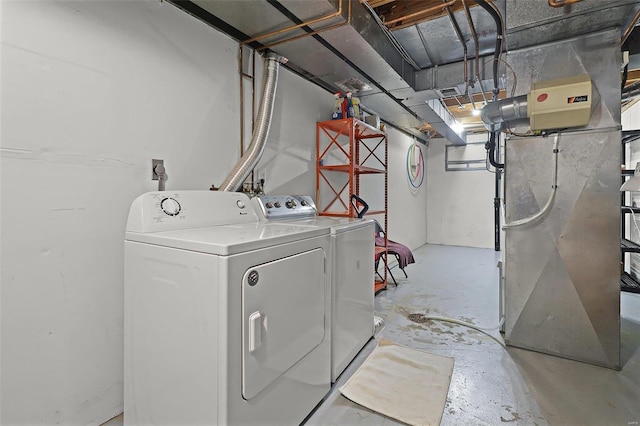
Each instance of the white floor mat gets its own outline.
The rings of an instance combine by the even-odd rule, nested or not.
[[[453,370],[454,359],[429,353],[399,345],[389,340],[381,339],[378,345],[361,366],[339,390],[344,396],[356,403],[387,416],[411,425],[439,425],[443,411]]]

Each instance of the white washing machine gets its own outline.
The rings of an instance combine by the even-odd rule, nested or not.
[[[331,240],[329,228],[297,226],[291,223],[259,222],[247,196],[240,193],[203,191],[147,193],[134,200],[129,214],[125,244],[125,332],[124,421],[126,425],[287,425],[299,424],[330,390],[330,275],[325,271]]]
[[[307,196],[260,196],[252,199],[257,213],[267,220],[321,228],[331,228],[331,295],[331,377],[334,382],[373,335],[374,299],[374,221],[365,219],[316,216],[317,210],[311,197]]]

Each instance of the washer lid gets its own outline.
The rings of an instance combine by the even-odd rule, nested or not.
[[[186,229],[149,233],[126,232],[126,240],[219,255],[230,255],[267,247],[293,242],[324,235],[329,235],[330,228],[312,227],[292,224],[291,222],[257,222],[250,223]]]

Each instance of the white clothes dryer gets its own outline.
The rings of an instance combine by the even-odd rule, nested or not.
[[[374,220],[365,219],[318,216],[315,204],[310,196],[266,195],[251,199],[261,219],[319,228],[331,228],[331,263],[329,268],[331,273],[331,379],[334,383],[344,370],[374,334]]]
[[[240,193],[203,191],[149,192],[137,198],[130,209],[125,242],[125,332],[124,421],[126,425],[166,425],[299,424],[330,390],[330,277],[325,271],[331,242],[329,228],[297,226],[291,223],[259,222],[247,196]]]

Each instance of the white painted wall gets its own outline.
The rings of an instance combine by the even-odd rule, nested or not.
[[[485,170],[473,171],[445,171],[445,145],[451,143],[445,139],[433,139],[429,145],[427,159],[427,196],[429,201],[427,211],[427,243],[436,244],[488,248],[494,248],[494,223],[493,204],[495,183],[493,174]],[[468,142],[486,142],[486,134],[468,135]]]
[[[315,197],[316,134],[316,122],[330,119],[333,105],[333,95],[284,69],[280,74],[269,137],[262,159],[255,170],[266,172],[265,192],[271,194],[309,194]]]
[[[388,238],[401,243],[412,249],[415,249],[427,243],[428,203],[427,204],[428,188],[431,184],[426,174],[420,188],[414,188],[410,183],[407,176],[407,151],[414,141],[412,137],[392,128],[387,129],[389,144],[388,169],[388,211],[389,215]],[[428,148],[423,143],[417,143],[423,154],[425,162],[427,161]]]
[[[1,187],[1,388],[0,424],[98,424],[122,411],[123,327],[122,248],[125,223],[130,202],[139,194],[157,187],[150,179],[150,158],[164,158],[169,178],[166,189],[207,189],[212,183],[219,185],[237,159],[239,132],[237,44],[166,2],[150,1],[1,1],[2,32],[0,181]],[[283,69],[281,77],[269,147],[260,166],[267,170],[267,188],[284,192],[313,193],[315,177],[311,170],[315,144],[314,121],[331,110],[332,96]]]

